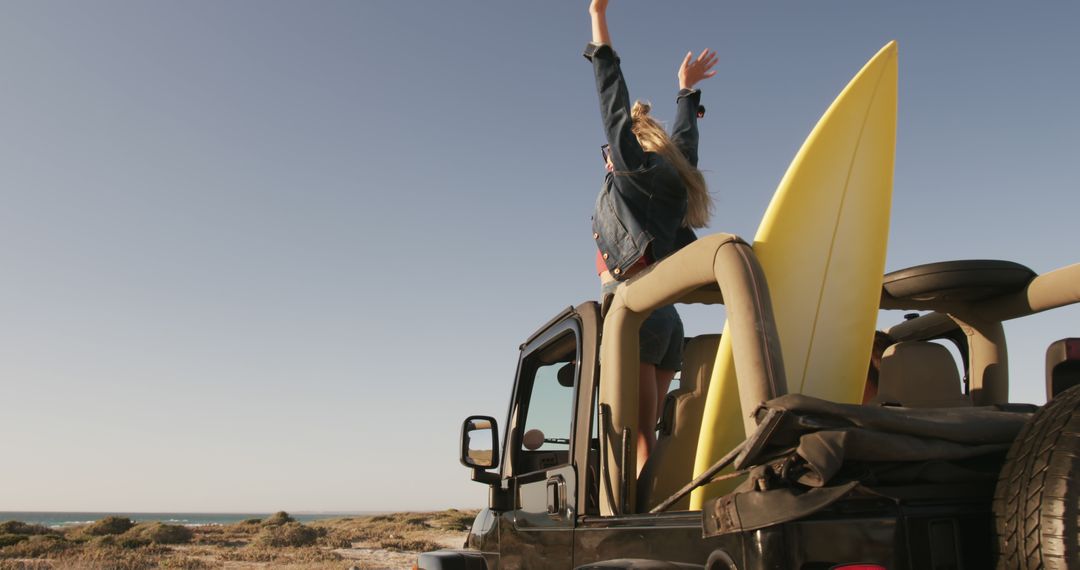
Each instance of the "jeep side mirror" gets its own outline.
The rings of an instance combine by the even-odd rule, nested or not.
[[[465,466],[474,469],[474,480],[488,482],[493,477],[497,480],[497,475],[482,472],[497,467],[499,463],[498,444],[498,430],[496,420],[489,416],[470,416],[463,423],[461,435],[461,441],[460,462]]]

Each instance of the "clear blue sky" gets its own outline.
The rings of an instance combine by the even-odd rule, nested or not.
[[[579,54],[590,36],[585,1],[578,2],[237,2],[5,2],[0,8],[0,470],[0,510],[387,510],[480,506],[487,495],[455,461],[460,419],[474,412],[504,417],[520,341],[560,309],[597,295],[589,217],[602,174],[600,125],[590,67]],[[711,229],[751,237],[787,164],[829,103],[866,60],[890,39],[900,45],[900,101],[896,177],[888,269],[956,258],[998,258],[1022,262],[1040,272],[1080,261],[1076,245],[1080,114],[1077,110],[1080,6],[1073,2],[790,0],[766,3],[690,2],[612,1],[611,28],[634,97],[652,100],[661,119],[672,118],[676,67],[686,50],[713,47],[722,56],[716,78],[704,83],[701,164],[719,207]],[[1009,325],[1014,400],[1042,402],[1043,350],[1054,339],[1080,335],[1076,307]],[[689,311],[689,334],[720,330],[716,314]]]

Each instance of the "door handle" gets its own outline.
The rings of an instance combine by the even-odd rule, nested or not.
[[[566,508],[566,488],[565,481],[562,475],[556,475],[549,478],[546,483],[547,509],[549,515],[561,516]]]

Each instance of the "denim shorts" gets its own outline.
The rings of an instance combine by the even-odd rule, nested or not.
[[[639,332],[640,360],[654,365],[660,369],[677,371],[681,369],[683,354],[684,330],[680,316],[672,304],[656,309],[643,323]],[[613,292],[620,282],[605,283],[601,290],[601,301],[606,293]]]

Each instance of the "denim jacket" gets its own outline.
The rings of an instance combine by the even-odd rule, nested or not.
[[[618,280],[626,279],[625,271],[647,253],[656,261],[696,239],[692,230],[682,226],[687,209],[687,189],[673,166],[659,154],[644,151],[632,131],[631,108],[627,89],[619,64],[619,58],[610,46],[589,44],[584,56],[593,63],[604,129],[610,148],[615,173],[607,173],[595,205],[593,220],[593,237],[610,273]],[[681,90],[677,98],[677,114],[670,137],[693,166],[697,166],[698,131],[696,122],[701,91]]]

